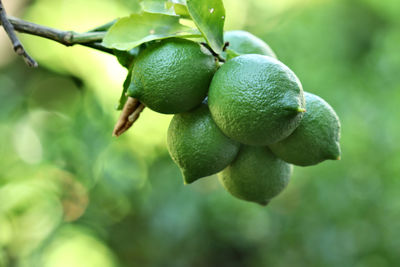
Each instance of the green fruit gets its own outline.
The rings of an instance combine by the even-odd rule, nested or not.
[[[169,151],[172,158],[181,169],[185,183],[191,183],[202,177],[214,174],[222,170],[230,164],[237,155],[240,144],[226,137],[216,125],[212,119],[207,105],[203,104],[193,111],[178,114],[174,116],[169,126],[167,142]]]
[[[206,49],[202,49],[199,44],[188,40],[176,38],[169,38],[152,44],[139,54],[134,64],[131,84],[128,91],[128,95],[137,98],[149,108],[160,113],[173,114],[187,111],[192,109],[199,105],[207,94],[210,82],[217,68],[217,64],[214,58]]]
[[[276,55],[270,47],[264,41],[252,34],[246,31],[238,30],[228,31],[224,33],[224,41],[229,43],[228,48],[233,50],[239,54],[257,54],[269,56],[276,58]]]
[[[335,160],[340,159],[340,146],[339,142],[340,136],[340,122],[338,117],[332,107],[320,97],[307,92],[305,93],[306,103],[306,112],[304,117],[297,129],[287,138],[277,143],[270,145],[271,150],[279,157],[287,162],[302,166],[314,165],[325,160],[330,159]]]
[[[211,83],[208,98],[210,110],[214,121],[227,136],[242,143],[250,145],[268,145],[279,141],[290,135],[299,124],[303,116],[305,104],[301,83],[293,72],[286,65],[271,57],[252,54],[239,56],[225,63],[216,73]]]
[[[219,177],[221,182],[228,192],[237,198],[258,203],[265,206],[272,198],[276,196],[286,187],[289,182],[292,171],[292,166],[289,164],[278,158],[266,147],[242,146],[236,159],[224,170],[220,173]]]

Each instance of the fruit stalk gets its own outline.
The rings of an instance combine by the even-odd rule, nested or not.
[[[218,59],[218,61],[224,63],[225,61],[225,59],[223,58],[218,54],[212,50],[212,49],[207,43],[203,42],[200,44],[205,47],[212,55]],[[226,48],[229,44],[225,44],[224,47],[225,50]]]

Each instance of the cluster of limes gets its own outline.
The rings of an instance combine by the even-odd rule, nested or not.
[[[138,99],[152,110],[167,114],[175,114],[168,129],[168,147],[171,157],[181,169],[185,183],[191,183],[200,178],[219,173],[221,183],[233,196],[265,205],[286,187],[292,172],[292,164],[303,166],[313,165],[327,159],[340,159],[340,125],[339,120],[333,109],[320,97],[303,91],[300,81],[288,67],[278,60],[269,46],[259,38],[245,31],[231,31],[225,33],[224,38],[229,44],[229,51],[233,51],[235,56],[224,55],[228,60],[222,64],[201,44],[186,39],[170,38],[153,43],[140,53],[134,63],[131,83],[127,94]]]

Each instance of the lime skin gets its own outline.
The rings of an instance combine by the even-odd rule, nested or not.
[[[206,95],[212,78],[218,67],[214,57],[205,49],[200,44],[185,39],[173,38],[169,38],[151,44],[143,51],[139,55],[135,61],[133,67],[132,78],[130,86],[128,90],[128,95],[138,99],[149,108],[157,112],[167,114],[174,114],[190,110],[201,104]]]
[[[340,159],[341,151],[339,142],[340,138],[340,122],[338,116],[330,105],[323,99],[311,93],[305,92],[306,104],[306,112],[304,117],[300,124],[290,136],[279,142],[270,145],[271,150],[279,157],[290,163],[301,166],[308,166],[317,164],[327,159],[336,160]]]
[[[277,157],[266,147],[256,147],[243,145],[241,148],[237,157],[233,163],[219,174],[220,181],[227,191],[234,196],[240,199],[257,203],[263,205],[267,205],[271,199],[281,193],[288,184],[292,173],[292,166]]]
[[[289,68],[279,61],[271,57],[253,54],[237,56],[228,61],[216,72],[211,83],[208,98],[211,114],[218,127],[229,137],[244,144],[265,146],[279,141],[290,135],[300,123],[305,111],[305,103],[302,86],[298,78]]]
[[[172,158],[181,170],[186,184],[191,183],[202,177],[208,176],[216,173],[222,170],[230,164],[235,158],[238,152],[240,144],[230,139],[223,134],[212,119],[207,104],[203,104],[199,107],[191,112],[186,112],[174,115],[169,127],[167,142],[169,152]]]

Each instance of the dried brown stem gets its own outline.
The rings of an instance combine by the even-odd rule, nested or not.
[[[119,137],[121,135],[129,129],[139,117],[141,112],[142,112],[145,107],[144,104],[140,103],[138,99],[130,97],[128,97],[120,116],[114,128],[113,132],[113,136]]]

